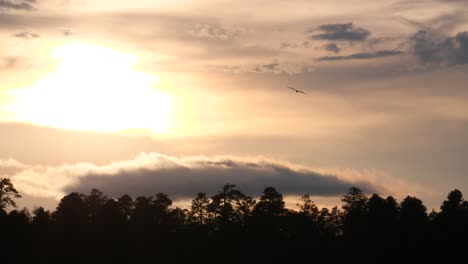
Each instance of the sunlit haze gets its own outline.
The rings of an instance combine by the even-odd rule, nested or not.
[[[14,90],[14,101],[10,109],[14,116],[15,120],[45,126],[75,130],[86,130],[108,132],[135,129],[150,129],[155,133],[164,133],[170,126],[170,116],[175,100],[157,89],[158,77],[138,71],[133,68],[138,59],[131,55],[118,52],[111,49],[84,43],[72,43],[57,48],[52,55],[58,62],[57,67],[30,87]]]

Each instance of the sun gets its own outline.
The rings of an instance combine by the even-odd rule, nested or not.
[[[57,67],[30,87],[13,91],[14,102],[11,108],[16,120],[41,125],[73,130],[87,130],[107,132],[114,132],[141,129],[150,130],[155,133],[166,133],[171,124],[171,113],[174,107],[174,99],[163,92],[154,89],[159,80],[156,76],[138,71],[134,67],[138,59],[134,56],[107,48],[85,43],[71,43],[58,48],[52,53],[52,57],[57,60]]]

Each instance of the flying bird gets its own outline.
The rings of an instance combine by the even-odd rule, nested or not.
[[[286,87],[289,88],[293,90],[297,93],[301,93],[305,94],[305,92],[300,90],[295,89],[297,88],[289,87],[290,86]]]

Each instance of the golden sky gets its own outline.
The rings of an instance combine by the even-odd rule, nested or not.
[[[464,159],[468,153],[468,108],[467,104],[468,36],[467,6],[466,1],[412,0],[370,1],[366,0],[332,1],[297,0],[283,1],[252,0],[248,1],[166,0],[123,1],[119,0],[0,0],[0,133],[0,172],[14,180],[30,201],[38,198],[55,200],[66,191],[102,184],[101,174],[113,176],[106,191],[118,194],[120,177],[135,182],[133,192],[146,192],[139,184],[156,189],[161,185],[170,190],[155,190],[186,198],[191,191],[172,185],[160,168],[188,168],[200,187],[209,189],[222,180],[238,181],[247,189],[259,193],[251,186],[274,183],[289,196],[308,191],[298,187],[303,183],[320,199],[336,199],[343,191],[343,185],[360,184],[370,192],[375,191],[400,196],[408,194],[421,196],[434,208],[453,187],[468,191],[468,167]],[[150,169],[152,177],[135,173],[119,176],[112,166],[130,170]],[[253,177],[235,179],[234,168],[240,168]],[[215,180],[199,176],[199,171],[224,175]],[[255,159],[262,169],[258,171],[244,160]],[[181,187],[192,179],[176,178]],[[306,94],[295,93],[286,86],[303,90]],[[220,160],[230,160],[230,165],[216,163]],[[299,178],[287,178],[290,172]],[[322,180],[329,184],[320,189]]]

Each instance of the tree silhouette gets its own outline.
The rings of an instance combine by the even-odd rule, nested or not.
[[[153,228],[154,221],[154,213],[151,206],[153,198],[152,196],[148,197],[140,196],[135,199],[134,204],[134,208],[131,215],[130,222],[132,229],[142,231],[142,232],[146,229]]]
[[[108,196],[96,189],[91,190],[90,194],[71,193],[63,197],[53,213],[37,206],[30,215],[28,210],[0,210],[0,247],[5,254],[1,258],[5,263],[48,262],[68,260],[86,263],[95,261],[140,262],[151,260],[162,262],[186,262],[198,259],[228,262],[272,262],[284,259],[289,262],[343,262],[360,255],[371,260],[388,262],[405,261],[429,263],[453,263],[467,258],[468,234],[468,203],[458,189],[450,192],[437,213],[434,209],[429,216],[422,200],[408,195],[400,204],[391,196],[385,198],[375,194],[368,197],[358,187],[352,187],[342,198],[342,211],[338,206],[320,209],[307,194],[301,196],[297,210],[287,209],[282,194],[272,187],[265,188],[258,202],[243,193],[231,184],[226,184],[218,193],[209,199],[205,193],[198,193],[193,200],[189,210],[172,206],[172,201],[165,193],[159,193],[154,196],[140,196],[133,200],[128,194],[117,198]]]
[[[33,210],[33,212],[32,225],[37,229],[41,230],[45,230],[49,227],[51,218],[50,213],[50,211],[46,211],[43,207],[38,207]]]
[[[343,234],[347,240],[348,240],[353,244],[350,244],[354,246],[363,245],[360,243],[367,239],[367,223],[368,203],[367,205],[368,198],[364,194],[362,190],[356,187],[351,187],[346,195],[343,196],[342,201],[344,204],[342,205],[343,211],[343,223],[342,221]]]
[[[218,227],[222,228],[232,224],[238,224],[242,219],[242,211],[238,209],[243,202],[239,201],[245,199],[246,196],[236,188],[235,189],[236,185],[230,184],[225,184],[222,189],[218,194],[211,197],[211,202],[209,206],[209,212],[214,215],[214,220],[218,223]]]
[[[127,194],[123,194],[117,201],[118,205],[121,211],[125,217],[127,221],[129,220],[132,214],[132,212],[134,208],[134,203],[133,199]]]
[[[439,243],[439,247],[443,249],[450,258],[451,262],[457,259],[468,257],[468,254],[465,249],[468,233],[468,208],[460,190],[455,189],[449,193],[446,200],[442,204],[440,208],[441,210],[435,218],[434,224],[437,240]]]
[[[18,192],[14,187],[9,178],[1,178],[0,181],[0,211],[4,210],[8,207],[16,207],[16,204],[13,198],[21,198],[21,196]]]
[[[274,217],[283,215],[286,211],[285,208],[285,204],[283,200],[283,196],[273,187],[266,187],[259,201],[255,206],[253,210],[253,215],[259,217],[257,216],[266,217]]]
[[[323,208],[318,212],[317,223],[319,225],[320,231],[324,239],[328,241],[331,241],[342,236],[342,212],[335,205],[332,209]]]
[[[189,213],[187,209],[182,209],[178,207],[175,208],[169,211],[168,216],[168,228],[167,226],[168,231],[172,231],[173,232],[178,230],[179,229],[183,229],[184,225],[188,222],[188,217]]]
[[[448,194],[447,200],[443,201],[443,202],[440,209],[442,214],[447,213],[447,214],[459,212],[461,208],[463,210],[464,202],[463,196],[460,190],[455,189]]]
[[[163,193],[159,193],[157,194],[156,194],[155,198],[152,202],[151,207],[152,207],[154,220],[153,220],[160,229],[168,228],[167,227],[170,223],[171,218],[170,217],[170,212],[169,208],[172,204],[172,200],[165,194]]]
[[[399,211],[398,204],[394,198],[390,196],[385,199],[381,198],[378,194],[373,194],[368,201],[368,226],[369,238],[373,241],[372,246],[379,245],[379,247],[386,244],[386,248],[393,246],[394,243],[397,243],[398,233],[398,223]]]
[[[207,196],[206,193],[200,192],[199,192],[196,197],[192,200],[190,214],[191,222],[196,224],[203,225],[207,223],[209,210],[210,200]]]
[[[81,254],[74,248],[80,248],[88,253],[90,249],[93,249],[95,244],[85,243],[85,241],[88,237],[89,210],[87,204],[85,203],[86,195],[74,192],[63,197],[60,201],[55,211],[52,215],[55,225],[54,227],[55,231],[53,240],[67,242],[65,243],[58,243],[54,245],[56,248],[57,254],[64,256],[72,256],[78,258]],[[83,257],[87,255],[84,253]]]
[[[243,194],[239,195],[235,201],[236,208],[240,218],[241,223],[245,223],[247,220],[251,215],[253,209],[256,203],[256,199],[255,201],[252,197]]]
[[[100,191],[96,189],[92,189],[89,195],[85,196],[84,197],[84,202],[86,203],[89,215],[89,220],[91,224],[96,224],[97,220],[97,216],[102,208],[106,203],[108,199],[108,197],[106,196]]]
[[[109,231],[117,230],[119,228],[123,228],[127,221],[127,218],[124,211],[120,207],[118,202],[113,199],[107,199],[104,204],[102,204],[97,212],[96,217],[96,223],[98,228],[102,229],[106,229]]]
[[[86,195],[73,192],[63,197],[60,201],[55,211],[52,216],[56,224],[60,229],[72,232],[82,232],[86,227],[89,221],[89,210],[87,204],[85,203]]]
[[[43,252],[46,251],[51,250],[50,248],[52,243],[51,238],[51,232],[53,225],[51,219],[51,215],[50,211],[46,210],[42,207],[36,207],[33,211],[33,215],[31,223],[31,244],[34,245],[31,249],[31,256],[43,256]],[[37,262],[46,261],[48,260],[46,258],[42,259],[39,257],[37,257]]]
[[[424,241],[428,238],[426,235],[428,231],[429,218],[427,214],[427,210],[422,201],[415,197],[408,196],[401,202],[400,213],[400,222],[401,242],[405,247],[410,249],[419,248]]]
[[[23,258],[24,257],[23,250],[30,247],[29,232],[30,223],[31,217],[27,209],[18,210],[14,210],[10,211],[3,224],[1,232],[2,235],[0,239],[2,247],[2,252],[9,253],[2,256],[2,261],[6,255],[7,256],[11,254],[16,256],[15,262],[19,262],[24,261]]]
[[[299,208],[300,209],[299,211],[305,215],[310,216],[311,216],[313,220],[317,221],[318,216],[319,214],[319,210],[308,194],[306,194],[301,196],[301,203],[296,204]]]
[[[255,232],[259,232],[263,238],[269,238],[271,239],[281,237],[283,234],[284,226],[284,222],[282,217],[286,215],[287,211],[285,208],[285,204],[283,200],[283,196],[276,189],[272,187],[267,187],[263,192],[263,194],[260,198],[258,203],[254,207],[252,213],[251,225]]]

